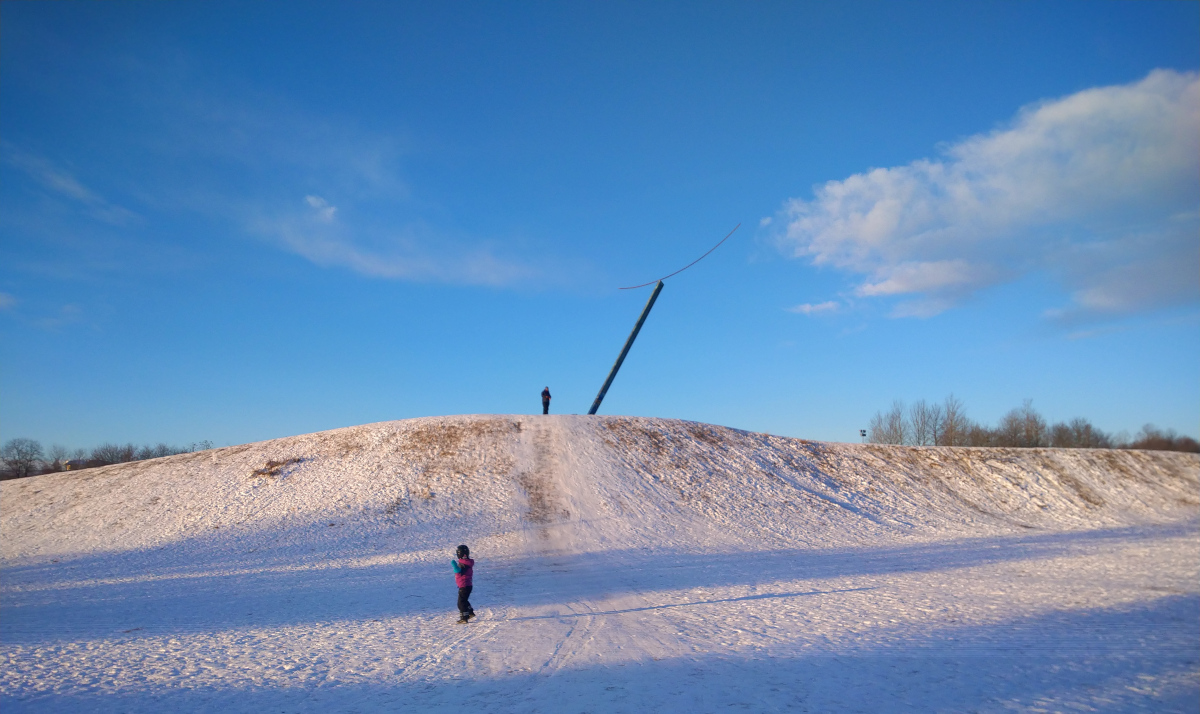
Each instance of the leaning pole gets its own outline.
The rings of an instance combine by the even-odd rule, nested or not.
[[[631,332],[605,381],[588,412],[589,415],[595,415],[630,349],[664,285],[660,279],[656,286]]]

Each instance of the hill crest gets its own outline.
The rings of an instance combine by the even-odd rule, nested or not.
[[[1179,453],[1103,450],[913,447],[814,442],[679,420],[616,416],[464,415],[383,422],[70,473],[52,474],[0,484],[5,507],[1,521],[3,560],[53,557],[77,552],[153,549],[172,542],[239,549],[287,546],[321,548],[328,540],[357,540],[369,551],[373,540],[419,549],[448,539],[576,551],[657,546],[718,548],[807,547],[860,543],[902,535],[921,538],[949,532],[982,534],[1016,529],[1081,528],[1173,520],[1194,515],[1200,502],[1200,455]]]

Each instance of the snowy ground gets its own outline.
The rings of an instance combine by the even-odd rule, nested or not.
[[[377,424],[152,461],[0,483],[0,702],[5,713],[32,711],[563,711],[1200,711],[1200,459],[1193,455],[1136,452],[912,448],[813,443],[672,420],[541,416],[434,418]],[[474,604],[481,618],[468,626],[454,626],[451,550],[464,541],[478,560]]]

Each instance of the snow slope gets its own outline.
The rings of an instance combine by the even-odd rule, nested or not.
[[[773,711],[1196,711],[1200,704],[1200,458],[1189,454],[1097,450],[924,448],[818,443],[672,420],[575,416],[464,416],[388,422],[130,464],[0,483],[0,701],[5,711],[312,710],[369,711],[460,709],[483,711]],[[474,602],[480,621],[455,627],[449,556],[460,542],[478,559]]]

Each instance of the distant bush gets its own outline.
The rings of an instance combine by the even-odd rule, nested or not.
[[[137,447],[131,443],[123,445],[111,444],[107,443],[93,449],[90,455],[86,460],[88,467],[101,466],[162,457],[211,449],[214,445],[209,441],[203,441],[184,447],[173,446],[162,443],[152,446]]]
[[[1190,437],[1178,435],[1172,430],[1163,431],[1147,424],[1132,441],[1114,437],[1091,424],[1087,419],[1081,417],[1051,425],[1033,408],[1031,399],[1005,414],[994,428],[970,420],[961,401],[951,395],[941,404],[929,404],[921,400],[907,407],[897,399],[887,412],[877,412],[870,421],[867,438],[870,443],[889,444],[951,446],[968,446],[1088,448],[1111,448],[1169,450],[1200,453],[1200,443]]]
[[[1134,440],[1126,444],[1122,444],[1120,448],[1154,450],[1167,450],[1200,453],[1200,442],[1190,437],[1179,435],[1173,430],[1169,429],[1165,431],[1159,430],[1151,424],[1146,424]]]
[[[1111,448],[1114,444],[1111,436],[1096,428],[1083,418],[1077,418],[1068,423],[1057,423],[1050,428],[1050,446],[1065,448]]]
[[[76,449],[73,455],[64,447],[55,444],[45,453],[40,443],[32,439],[16,438],[6,443],[0,451],[3,466],[0,470],[0,479],[19,478],[38,474],[102,466],[205,450],[213,448],[213,443],[207,440],[191,444],[187,447],[178,447],[160,443],[156,445],[138,447],[131,443],[122,445],[106,443],[91,450]]]
[[[136,453],[136,447],[132,444],[121,445],[106,443],[93,449],[88,460],[90,466],[97,466],[108,465],[133,461]]]

